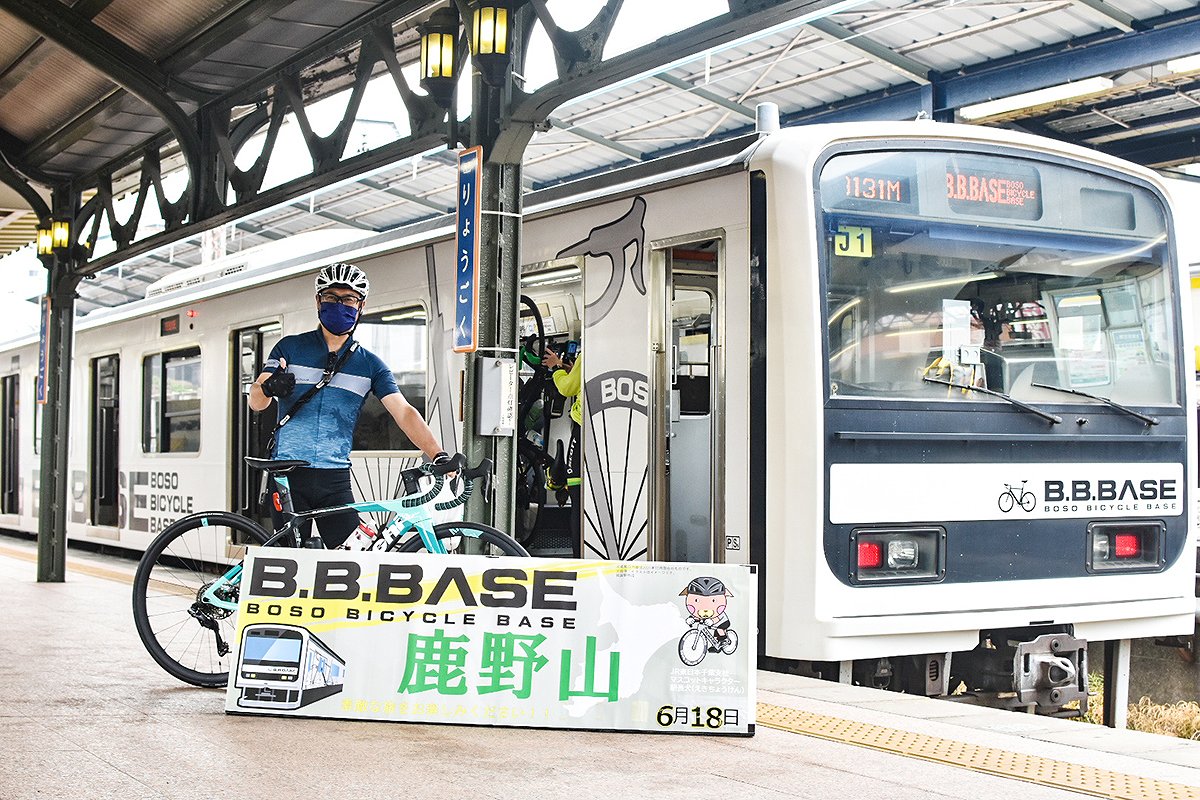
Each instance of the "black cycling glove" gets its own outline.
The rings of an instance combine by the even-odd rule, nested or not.
[[[434,457],[432,461],[433,465],[439,465],[450,461],[451,457],[444,451],[439,451]]]
[[[275,397],[286,398],[290,396],[294,390],[296,382],[296,376],[282,368],[275,372],[262,382],[261,389],[266,397]]]

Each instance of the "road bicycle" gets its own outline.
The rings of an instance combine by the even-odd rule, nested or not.
[[[716,651],[731,654],[736,650],[739,640],[735,631],[727,628],[723,638],[718,638],[713,628],[701,621],[693,619],[689,621],[690,629],[684,632],[679,641],[678,650],[681,661],[687,666],[694,666],[703,661],[709,651]]]
[[[1017,505],[1027,512],[1031,512],[1036,504],[1036,496],[1024,488],[1027,481],[1022,481],[1018,489],[1005,483],[1005,491],[998,496],[998,506],[1002,512],[1008,513]]]
[[[224,511],[201,512],[183,518],[166,527],[142,554],[133,582],[133,615],[138,634],[153,659],[172,676],[198,687],[219,687],[227,684],[230,662],[237,656],[230,646],[236,636],[235,617],[246,545],[323,548],[320,537],[305,523],[345,511],[389,515],[370,539],[369,549],[386,551],[528,556],[528,552],[508,535],[486,524],[465,521],[434,523],[431,509],[443,512],[465,504],[476,482],[488,483],[493,467],[489,459],[467,470],[465,457],[458,453],[446,463],[421,465],[401,472],[404,493],[395,499],[370,500],[303,512],[294,511],[286,472],[309,464],[304,461],[245,458],[247,465],[269,473],[277,487],[271,498],[285,522],[272,533],[250,518]],[[450,473],[457,473],[451,482],[451,499],[434,502]]]

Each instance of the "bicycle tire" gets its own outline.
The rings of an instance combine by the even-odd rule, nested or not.
[[[1006,513],[1010,512],[1013,509],[1015,501],[1011,493],[1006,492],[998,497],[998,505],[1001,512]]]
[[[702,662],[707,654],[708,644],[704,636],[699,630],[692,628],[682,634],[678,644],[678,652],[681,662],[687,666],[695,666]]]
[[[510,536],[489,525],[465,521],[435,524],[433,530],[439,542],[457,539],[460,541],[449,546],[444,545],[449,553],[465,554],[473,552],[486,555],[503,555],[529,557],[528,551]],[[421,536],[414,535],[401,544],[399,551],[406,553],[422,552],[426,550]],[[490,546],[497,552],[488,552],[479,547],[473,546],[472,542]]]
[[[1022,509],[1027,512],[1032,512],[1036,504],[1036,497],[1032,492],[1026,491],[1020,496],[1019,504]],[[1025,503],[1027,499],[1029,503]]]
[[[153,540],[140,559],[133,583],[133,617],[138,634],[151,657],[169,674],[182,681],[200,687],[220,687],[227,685],[229,664],[236,660],[236,632],[232,611],[200,602],[198,596],[208,585],[244,557],[245,544],[264,544],[271,535],[253,520],[227,512],[206,512],[185,517],[169,525]],[[215,632],[200,623],[201,616],[210,621],[218,630],[229,649],[224,655],[219,652]],[[241,540],[227,536],[229,531],[241,534]]]

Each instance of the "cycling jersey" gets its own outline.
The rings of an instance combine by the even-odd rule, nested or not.
[[[275,459],[306,459],[313,468],[328,469],[347,468],[357,419],[368,392],[372,392],[381,399],[399,391],[392,372],[380,358],[360,346],[345,361],[342,367],[327,385],[316,393],[276,435]],[[292,405],[322,378],[330,362],[329,349],[320,328],[313,331],[284,337],[274,347],[264,365],[264,371],[275,371],[283,357],[288,371],[296,376],[296,387],[288,398],[277,398],[278,418],[290,412]],[[349,339],[338,353],[338,357],[352,343]]]

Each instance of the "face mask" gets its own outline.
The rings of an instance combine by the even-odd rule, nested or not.
[[[340,335],[347,333],[354,327],[358,314],[358,310],[338,303],[321,303],[319,307],[318,316],[320,322],[331,334]]]

